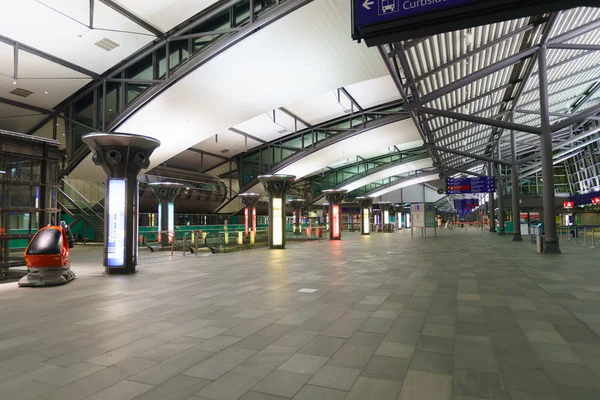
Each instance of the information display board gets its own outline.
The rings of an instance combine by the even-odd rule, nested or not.
[[[459,194],[482,193],[490,193],[495,191],[495,182],[493,176],[483,176],[485,177],[463,178],[447,178],[446,185],[447,194]]]
[[[425,203],[411,203],[411,209],[412,227],[419,228],[425,228]]]
[[[425,227],[428,228],[434,228],[437,226],[436,221],[436,216],[435,207],[433,203],[425,203]]]
[[[352,0],[352,38],[356,40],[364,40],[368,46],[380,45],[403,40],[412,39],[430,36],[440,33],[503,21],[581,6],[596,7],[600,6],[600,0]]]

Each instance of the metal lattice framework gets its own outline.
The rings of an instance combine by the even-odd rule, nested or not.
[[[508,165],[511,154],[511,141],[507,133],[514,130],[517,156],[523,170],[532,171],[540,167],[540,137],[542,130],[540,103],[540,92],[547,92],[552,138],[556,148],[589,147],[599,139],[594,123],[600,110],[600,55],[600,10],[593,8],[577,8],[556,13],[519,19],[437,35],[407,42],[391,43],[379,49],[414,119],[418,123],[427,147],[431,150],[442,172],[478,174],[485,173],[486,164],[491,161]],[[540,48],[545,51],[546,78],[540,79],[539,58]],[[557,150],[553,160],[566,161],[580,153],[570,151],[566,154]],[[501,150],[500,157],[495,156],[498,144]],[[598,164],[593,160],[588,160],[588,167]],[[572,141],[564,145],[565,138]]]

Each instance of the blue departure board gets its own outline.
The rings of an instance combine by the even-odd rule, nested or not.
[[[489,176],[484,177],[464,178],[447,178],[446,186],[447,194],[458,194],[481,193],[490,193],[495,191],[495,182],[493,177]]]

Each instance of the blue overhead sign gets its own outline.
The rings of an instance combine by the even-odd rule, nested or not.
[[[437,34],[535,15],[539,15],[573,8],[579,6],[600,7],[600,0],[352,0],[352,38],[356,40],[364,40],[368,47],[383,45],[413,39],[430,37]]]
[[[480,193],[490,193],[495,191],[495,182],[493,177],[489,176],[483,176],[485,177],[465,178],[447,178],[447,185],[446,189],[448,194],[457,194]]]
[[[393,20],[407,18],[415,15],[433,12],[481,1],[482,0],[354,0],[355,6],[355,22],[356,26],[364,26]]]

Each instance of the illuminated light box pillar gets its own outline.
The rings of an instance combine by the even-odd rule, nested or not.
[[[340,240],[341,238],[342,225],[341,216],[341,203],[345,196],[348,190],[336,190],[332,189],[330,190],[323,190],[322,192],[327,200],[329,204],[329,236],[330,240]]]
[[[370,223],[371,207],[373,203],[373,198],[369,197],[362,197],[362,196],[355,199],[361,207],[360,216],[361,235],[370,235]]]
[[[378,204],[381,211],[381,219],[380,219],[382,226],[382,232],[390,232],[390,206],[391,206],[389,202],[379,202]]]
[[[269,195],[269,220],[270,224],[269,231],[269,245],[271,249],[285,249],[285,225],[286,219],[285,206],[286,208],[285,196],[287,191],[291,186],[296,177],[292,175],[263,175],[258,177],[260,181]]]
[[[93,163],[103,168],[107,175],[107,202],[105,206],[105,246],[104,259],[105,273],[110,274],[135,274],[138,256],[138,227],[139,185],[136,177],[141,170],[150,167],[150,157],[154,150],[160,146],[160,142],[152,138],[138,135],[118,133],[92,133],[83,136],[82,140],[91,149]]]
[[[290,204],[293,210],[294,219],[293,226],[294,226],[293,231],[294,235],[301,235],[301,229],[302,211],[305,205],[305,199],[294,199],[289,201]]]
[[[184,188],[184,185],[180,183],[168,182],[156,182],[148,184],[159,201],[158,208],[158,224],[159,240],[163,248],[170,245],[171,239],[168,235],[174,235],[174,201]]]
[[[245,207],[244,210],[244,223],[245,235],[250,237],[250,243],[254,244],[255,237],[256,233],[256,206],[262,196],[257,193],[243,193],[238,195],[241,199]]]

